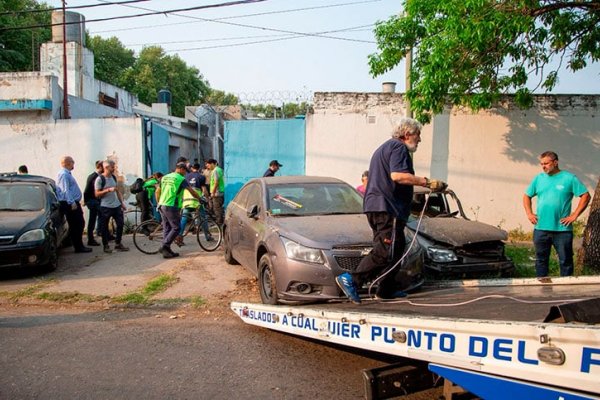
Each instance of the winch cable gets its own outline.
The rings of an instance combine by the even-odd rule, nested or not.
[[[371,294],[372,287],[381,280],[401,265],[403,260],[407,257],[414,245],[417,239],[421,224],[427,205],[430,196],[426,196],[418,221],[413,237],[408,247],[405,251],[401,258],[392,266],[386,271],[375,279],[369,286],[368,290],[368,294],[369,298],[373,299],[374,298]],[[394,238],[390,251],[394,252],[393,251],[395,238],[395,228],[394,230]],[[434,193],[430,188],[428,194]]]
[[[495,295],[487,295],[468,300],[462,302],[450,303],[419,303],[408,300],[385,300],[385,304],[408,304],[413,306],[426,307],[455,307],[469,304],[487,299],[509,299],[519,303],[532,304],[542,304],[565,303],[569,303],[587,300],[586,298],[572,299],[539,300],[526,300],[511,296],[494,294]]]

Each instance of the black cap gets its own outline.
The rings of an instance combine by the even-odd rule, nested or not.
[[[269,165],[270,166],[276,166],[281,167],[284,165],[280,164],[277,160],[272,160]]]

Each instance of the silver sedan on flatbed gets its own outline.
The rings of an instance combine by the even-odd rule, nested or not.
[[[244,185],[227,207],[224,226],[224,252],[227,263],[239,262],[257,277],[262,301],[268,304],[292,302],[314,302],[345,298],[337,287],[334,278],[341,273],[354,270],[360,262],[372,249],[372,232],[362,211],[362,198],[356,190],[348,184],[336,178],[303,176],[285,176],[252,179]],[[399,290],[411,290],[422,285],[423,253],[419,245],[409,246],[414,235],[406,229],[407,246],[410,250],[401,267],[394,271]],[[368,294],[368,285],[358,291],[364,295]],[[376,293],[373,287],[371,293]]]

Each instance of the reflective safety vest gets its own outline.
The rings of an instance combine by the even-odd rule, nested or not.
[[[161,181],[160,190],[160,197],[158,205],[170,206],[180,208],[182,207],[181,184],[186,178],[180,174],[176,172],[172,172],[162,177]]]
[[[212,172],[210,178],[210,191],[212,195],[214,187],[217,186],[217,190],[214,195],[218,195],[222,196],[224,193],[225,183],[224,185],[223,169],[216,165],[215,168]]]

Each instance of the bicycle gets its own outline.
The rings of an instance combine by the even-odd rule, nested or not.
[[[124,221],[123,234],[132,233],[138,225],[141,220],[141,209],[136,201],[127,203],[135,208],[126,209],[123,213]],[[116,223],[112,217],[109,222],[109,233],[113,235],[116,233]]]
[[[222,239],[222,230],[215,220],[213,215],[205,206],[207,200],[203,200],[198,208],[193,211],[184,228],[183,237],[195,232],[197,241],[200,247],[204,250],[210,252],[214,251],[220,246]],[[148,254],[157,254],[162,244],[163,236],[163,231],[162,224],[155,220],[149,220],[138,225],[134,231],[133,236],[133,241],[136,248],[143,253]]]

